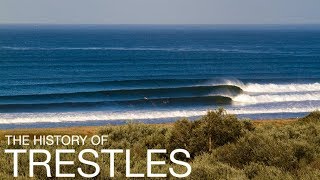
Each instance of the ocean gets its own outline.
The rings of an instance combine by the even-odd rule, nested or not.
[[[129,121],[140,121],[154,123],[173,121],[183,117],[196,118],[211,110],[221,107],[242,118],[264,119],[301,117],[312,111],[320,109],[320,27],[316,26],[242,25],[179,25],[69,25],[0,25],[0,129],[30,127],[56,127],[82,125],[97,125],[109,123],[123,123]]]

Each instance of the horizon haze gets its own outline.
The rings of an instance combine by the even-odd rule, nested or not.
[[[190,0],[163,0],[159,1],[141,0],[132,1],[128,0],[108,0],[104,1],[100,0],[87,1],[83,0],[71,0],[67,1],[57,0],[56,1],[42,0],[23,1],[15,0],[0,0],[0,24],[320,24],[320,11],[317,10],[320,5],[320,1],[316,0],[308,0],[304,1],[296,0],[271,0],[267,1],[245,0],[241,1],[229,0],[222,1],[214,0],[204,0],[200,1]]]

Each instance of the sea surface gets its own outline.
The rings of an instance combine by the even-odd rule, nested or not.
[[[0,25],[0,128],[47,127],[82,125],[96,125],[108,123],[121,123],[133,120],[154,123],[177,120],[182,117],[196,118],[211,110],[221,107],[244,118],[264,119],[301,117],[312,111],[320,108],[320,26],[306,26],[302,25],[290,26],[265,25],[255,26],[227,26],[183,25],[177,26],[137,25]]]

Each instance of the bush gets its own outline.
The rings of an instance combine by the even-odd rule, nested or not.
[[[320,110],[316,110],[318,111],[314,111],[310,113],[306,116],[302,118],[299,119],[300,122],[320,122]]]
[[[269,179],[276,180],[294,180],[293,176],[286,172],[276,167],[272,166],[267,166],[263,164],[256,163],[252,163],[244,167],[244,171],[247,177],[248,178],[254,180],[271,180]]]
[[[319,158],[320,152],[319,148],[320,142],[319,133],[320,135],[320,124],[301,124],[293,123],[288,125],[269,127],[271,126],[265,126],[257,128],[254,132],[248,132],[241,138],[237,142],[226,145],[216,149],[214,153],[218,160],[225,163],[228,163],[234,167],[242,168],[251,163],[256,163],[263,164],[267,166],[272,166],[292,172],[307,166],[312,163],[316,165],[315,161]]]
[[[206,116],[199,120],[202,121],[202,122],[199,128],[204,132],[205,136],[205,137],[202,138],[206,138],[208,142],[207,144],[208,146],[208,150],[211,151],[213,147],[216,147],[221,146],[228,143],[233,142],[238,139],[241,135],[242,131],[242,125],[235,115],[231,115],[227,114],[225,110],[221,109],[219,109],[215,111],[209,111]]]
[[[260,163],[264,164],[268,166],[274,166],[288,170],[294,170],[297,166],[297,159],[294,155],[293,148],[288,143],[276,140],[268,136],[256,134],[249,134],[244,137],[240,139],[237,143],[227,145],[217,149],[215,154],[219,161],[225,162],[230,164],[235,167],[242,168],[246,165],[253,163]]]
[[[252,122],[250,121],[252,120],[244,119],[246,120],[242,120],[243,128],[246,130],[250,131],[254,131],[256,129]]]
[[[171,132],[170,143],[170,148],[173,149],[179,147],[183,147],[190,151],[192,155],[197,155],[206,152],[211,152],[213,148],[224,145],[225,144],[234,142],[240,137],[244,134],[245,130],[250,130],[254,129],[250,121],[240,122],[236,116],[227,114],[225,110],[220,109],[215,111],[210,111],[204,116],[200,119],[193,122],[185,119],[175,122]]]
[[[186,150],[190,150],[190,139],[192,138],[192,134],[193,124],[192,122],[186,119],[182,119],[175,122],[173,127],[171,131],[171,135],[169,139],[170,142],[169,146],[174,147],[170,149],[174,149],[178,147],[188,149]]]
[[[167,135],[168,129],[161,127],[154,128],[153,126],[145,124],[139,123],[130,123],[125,125],[119,126],[109,126],[102,129],[99,132],[100,135],[104,134],[108,135],[108,143],[104,146],[107,148],[118,148],[128,149],[133,147],[139,145],[147,149],[153,149],[166,148],[167,140]]]
[[[187,178],[190,179],[231,179],[238,180],[247,179],[244,173],[240,170],[234,168],[228,165],[214,160],[211,155],[207,154],[205,154],[195,158],[194,162],[191,165],[193,169],[191,175]]]
[[[306,168],[299,169],[296,174],[297,178],[295,179],[308,180],[316,180],[320,179],[320,170],[311,168],[309,167],[304,167]]]

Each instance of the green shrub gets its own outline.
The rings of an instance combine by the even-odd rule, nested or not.
[[[250,131],[254,131],[255,130],[255,126],[253,125],[252,121],[248,119],[244,119],[243,121],[242,119],[243,128],[246,130]]]
[[[305,167],[307,168],[302,168],[298,170],[296,174],[297,178],[295,179],[308,180],[316,180],[320,179],[320,170],[311,168],[309,167]]]
[[[205,136],[205,137],[202,138],[206,138],[208,142],[207,144],[208,146],[208,150],[211,151],[213,147],[216,147],[221,146],[228,143],[236,141],[241,135],[242,131],[242,125],[241,123],[235,115],[231,115],[227,114],[225,110],[221,109],[219,109],[215,111],[210,111],[203,117],[198,121],[202,121],[202,122],[199,128],[204,132]]]
[[[263,164],[255,163],[250,163],[250,164],[244,167],[244,171],[247,178],[254,180],[271,180],[269,179],[276,180],[294,180],[295,178],[293,176],[286,172],[276,167],[272,166],[267,166]]]
[[[235,167],[242,168],[251,163],[260,163],[268,166],[272,166],[292,172],[300,168],[304,167],[313,162],[319,157],[319,137],[317,136],[320,125],[316,126],[304,125],[303,124],[297,125],[292,125],[271,128],[267,127],[259,128],[253,132],[249,132],[236,142],[217,148],[214,154],[218,159],[220,161],[230,164]],[[310,132],[311,129],[315,130]]]
[[[217,149],[216,154],[217,157],[220,161],[228,163],[236,167],[242,168],[246,165],[252,163],[250,162],[260,163],[264,164],[268,166],[274,166],[286,169],[287,170],[294,170],[297,166],[297,159],[294,155],[293,147],[292,147],[286,142],[279,141],[272,138],[272,137],[259,134],[249,134],[244,137],[240,139],[237,143],[227,145]]]
[[[192,137],[193,124],[192,122],[186,119],[182,119],[175,122],[173,127],[171,131],[170,142],[169,146],[174,147],[170,149],[174,149],[178,147],[188,149],[186,150],[190,150],[190,140],[193,136]]]
[[[129,149],[137,145],[144,147],[144,149],[157,149],[162,148],[162,149],[166,148],[167,141],[167,137],[168,129],[160,127],[155,128],[151,125],[140,123],[129,123],[129,124],[118,126],[108,126],[100,130],[99,133],[101,135],[108,135],[108,142],[105,146],[105,148],[116,148],[121,149],[121,148],[125,149],[125,148]]]
[[[170,149],[180,148],[182,147],[188,150],[193,156],[200,154],[204,152],[211,152],[213,148],[229,143],[235,142],[237,139],[243,135],[245,130],[253,130],[252,123],[248,121],[240,122],[235,115],[231,115],[227,114],[225,110],[219,109],[215,111],[208,111],[208,113],[200,119],[193,122],[185,119],[175,122],[173,127],[171,131],[170,141],[169,145]]]
[[[205,154],[195,158],[194,162],[191,164],[192,168],[192,172],[188,179],[213,179],[238,180],[247,179],[244,173],[240,170],[234,168],[228,165],[214,160],[211,155],[207,154]]]
[[[316,110],[318,111],[314,111],[310,113],[306,116],[302,118],[299,119],[300,122],[320,122],[320,110]]]

